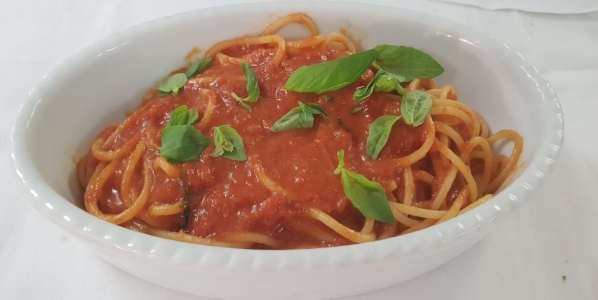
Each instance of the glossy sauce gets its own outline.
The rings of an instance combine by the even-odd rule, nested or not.
[[[215,92],[216,105],[208,127],[200,132],[213,139],[213,127],[226,124],[237,130],[242,138],[248,157],[247,161],[233,161],[222,157],[214,158],[209,155],[214,149],[213,142],[197,161],[176,165],[181,173],[181,179],[167,178],[163,171],[154,170],[154,179],[149,202],[156,204],[173,204],[187,197],[190,202],[190,212],[187,220],[181,215],[162,217],[146,216],[146,223],[168,230],[182,229],[187,233],[202,237],[225,240],[228,235],[239,232],[255,232],[268,235],[280,242],[283,248],[339,246],[352,243],[305,214],[312,207],[322,210],[350,228],[360,231],[365,219],[345,196],[339,176],[332,173],[338,165],[337,152],[344,149],[346,168],[361,174],[389,189],[393,181],[401,186],[402,171],[389,162],[391,158],[397,158],[412,153],[422,145],[425,135],[423,127],[406,126],[401,120],[394,125],[388,142],[376,161],[366,156],[366,142],[369,126],[377,118],[386,114],[399,115],[398,96],[376,93],[358,104],[351,98],[357,88],[366,86],[374,74],[370,69],[358,81],[343,89],[322,94],[288,92],[283,87],[290,74],[299,67],[334,59],[348,55],[332,49],[311,49],[299,55],[290,55],[278,66],[267,64],[274,50],[251,47],[240,47],[227,50],[226,54],[235,57],[247,56],[257,76],[261,91],[258,101],[250,104],[252,112],[245,111],[231,96],[232,91],[241,97],[246,97],[244,74],[238,64],[221,64],[216,58],[209,68],[197,77],[218,77],[217,81],[200,83],[191,79],[177,96],[157,97],[135,111],[131,117],[131,124],[117,141],[115,149],[137,134],[146,138],[152,159],[158,156],[161,144],[160,131],[167,125],[171,111],[182,104],[199,111],[202,118],[210,93]],[[298,101],[321,104],[329,120],[317,115],[313,128],[296,129],[275,133],[269,129],[281,117],[298,105]],[[125,209],[118,193],[125,163],[124,159],[117,167],[119,171],[106,185],[99,207],[106,213],[117,213]],[[268,176],[287,191],[287,195],[273,193],[260,183],[254,172],[256,165],[261,165]],[[331,240],[321,241],[304,233],[304,228],[314,228],[335,238]],[[138,164],[133,181],[134,193],[138,195],[143,185],[142,166]],[[415,200],[429,199],[430,193],[419,192]],[[107,136],[114,130],[109,128],[100,134]],[[375,229],[380,231],[384,225],[377,222]],[[362,107],[362,111],[351,113],[356,107]],[[420,165],[430,165],[424,161]]]

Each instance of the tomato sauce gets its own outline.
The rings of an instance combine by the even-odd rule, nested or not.
[[[302,66],[336,59],[348,55],[329,48],[310,49],[300,54],[288,55],[279,66],[267,63],[275,50],[250,46],[229,49],[224,53],[234,57],[247,56],[259,82],[260,95],[256,103],[250,103],[253,112],[245,111],[230,94],[234,92],[241,97],[247,96],[243,71],[238,64],[222,64],[215,58],[210,67],[197,77],[217,78],[207,84],[190,79],[178,95],[156,97],[131,114],[131,123],[116,143],[116,148],[140,133],[147,141],[151,156],[158,157],[161,143],[160,131],[167,125],[171,112],[181,104],[197,110],[202,118],[208,102],[209,93],[215,93],[217,102],[207,128],[199,131],[213,140],[213,127],[226,124],[235,129],[242,138],[247,155],[247,161],[235,161],[210,155],[214,149],[213,142],[196,161],[175,165],[181,173],[181,179],[168,178],[163,172],[155,171],[149,204],[172,204],[185,198],[190,204],[189,217],[179,215],[156,217],[146,216],[149,224],[168,230],[183,230],[192,235],[224,241],[229,234],[240,232],[254,232],[268,235],[280,242],[282,248],[339,246],[353,243],[306,215],[309,208],[316,208],[330,215],[349,228],[360,231],[365,219],[344,194],[339,175],[332,174],[338,164],[337,151],[345,150],[345,167],[381,184],[387,190],[394,182],[401,186],[402,171],[392,164],[390,159],[410,154],[422,145],[426,133],[424,126],[412,127],[400,121],[395,123],[388,142],[376,161],[366,156],[366,143],[369,126],[377,118],[386,114],[399,115],[399,97],[383,93],[375,93],[367,100],[357,103],[352,98],[354,92],[368,83],[374,75],[370,69],[356,82],[340,90],[321,94],[289,92],[283,86],[293,71]],[[321,104],[328,117],[316,116],[313,128],[295,129],[274,133],[270,129],[277,120],[298,105],[298,101]],[[125,209],[118,193],[125,163],[124,159],[117,167],[117,173],[104,188],[104,197],[98,204],[105,213],[116,213]],[[255,165],[261,165],[265,174],[287,191],[286,195],[271,192],[260,182],[255,173]],[[142,167],[139,163],[133,178],[133,194],[138,195],[143,185]],[[324,242],[306,234],[304,228],[315,228],[335,238]],[[351,113],[356,107],[361,107],[362,111]],[[111,131],[107,129],[101,135],[108,136]],[[380,231],[382,225],[377,224],[375,230]]]

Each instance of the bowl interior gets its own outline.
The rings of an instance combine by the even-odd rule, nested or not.
[[[256,35],[277,17],[293,12],[297,8],[279,8],[276,13],[254,10],[249,11],[231,10],[227,18],[209,17],[196,18],[193,11],[180,18],[154,21],[152,26],[145,26],[121,33],[114,38],[103,40],[83,50],[55,70],[53,76],[47,76],[23,109],[21,119],[27,121],[19,137],[23,146],[18,154],[36,174],[48,187],[76,206],[81,201],[82,193],[76,181],[74,161],[88,151],[95,136],[110,123],[124,120],[126,111],[131,111],[136,107],[145,91],[165,76],[168,72],[185,64],[185,55],[194,47],[204,50],[218,41],[245,35]],[[408,11],[398,10],[391,16],[382,10],[378,13],[370,11],[364,16],[356,16],[357,12],[330,5],[311,8],[307,4],[302,11],[307,13],[316,21],[322,32],[327,33],[345,29],[365,50],[383,43],[416,47],[428,53],[442,64],[446,71],[436,80],[439,85],[452,84],[459,90],[459,99],[484,116],[494,133],[500,129],[515,129],[523,136],[525,143],[522,161],[527,162],[534,156],[541,141],[546,138],[545,124],[551,123],[546,101],[537,89],[538,83],[522,69],[508,61],[509,57],[497,54],[495,49],[478,40],[478,36],[457,26],[445,27],[440,23],[429,23]],[[283,35],[288,38],[304,37],[308,32],[299,26],[284,29]],[[527,169],[525,165],[518,170],[515,178]],[[509,152],[509,147],[497,151]],[[38,187],[29,186],[33,191]]]

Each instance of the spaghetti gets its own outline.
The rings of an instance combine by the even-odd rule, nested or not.
[[[303,66],[345,57],[356,52],[354,44],[341,33],[322,34],[309,15],[295,13],[281,18],[270,25],[259,36],[238,38],[219,42],[205,52],[205,56],[214,60],[204,72],[187,81],[179,94],[159,95],[156,89],[150,91],[139,107],[122,122],[110,125],[99,134],[88,153],[78,162],[77,170],[79,182],[85,190],[84,203],[87,211],[98,218],[140,232],[164,238],[192,243],[225,247],[268,249],[288,249],[336,246],[374,241],[416,231],[447,221],[484,203],[500,190],[516,167],[523,149],[522,137],[514,130],[502,130],[492,135],[487,123],[480,115],[458,100],[458,91],[452,86],[439,87],[431,79],[419,78],[401,84],[405,92],[420,91],[427,93],[432,99],[431,109],[420,126],[410,126],[399,121],[393,126],[386,145],[376,160],[366,157],[365,151],[368,128],[376,118],[385,115],[399,115],[402,96],[376,91],[365,101],[358,103],[351,98],[354,92],[372,80],[375,69],[370,68],[356,81],[343,88],[321,94],[290,92],[283,87],[291,73]],[[160,133],[168,124],[173,110],[183,105],[197,111],[200,117],[192,127],[214,140],[214,127],[225,124],[234,128],[243,139],[247,160],[237,160],[210,156],[216,146],[212,142],[196,160],[176,164],[161,156],[162,139]],[[381,222],[365,216],[348,199],[338,176],[332,174],[338,163],[336,156],[343,149],[347,168],[379,184],[384,190],[394,222]],[[317,118],[311,128],[274,132],[270,130],[273,123],[296,106],[298,101],[320,105],[328,118]],[[245,110],[230,94],[245,95],[248,80],[239,66],[248,63],[255,72],[260,88],[259,100],[252,104],[252,112]],[[305,25],[312,35],[303,39],[288,41],[276,33],[291,22]],[[492,146],[510,140],[514,146],[509,156],[493,154]]]

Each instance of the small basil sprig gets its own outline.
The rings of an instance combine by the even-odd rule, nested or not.
[[[160,155],[172,163],[182,163],[196,160],[211,142],[209,138],[204,136],[191,125],[199,120],[199,116],[196,110],[190,110],[184,105],[174,110],[172,114],[167,127],[160,131],[162,139],[162,145],[160,151]]]
[[[348,170],[344,168],[344,149],[338,152],[339,165],[334,172],[335,175],[340,174],[343,188],[346,195],[355,207],[365,216],[382,222],[391,223],[395,222],[384,188],[378,183],[371,181],[359,174]]]
[[[380,91],[395,92],[399,94],[403,94],[402,88],[399,83],[409,81],[418,78],[433,78],[445,72],[441,65],[429,55],[412,47],[385,45],[379,45],[372,49],[350,55],[346,57],[299,68],[292,73],[285,85],[285,89],[289,91],[321,93],[342,88],[356,81],[372,64],[380,70],[389,74],[382,73],[364,89],[355,93],[354,97],[355,101],[365,99],[374,91]]]
[[[431,110],[432,102],[431,96],[428,93],[419,91],[412,91],[403,95],[400,106],[401,116],[385,115],[378,118],[370,125],[366,146],[366,154],[373,159],[377,158],[380,152],[387,142],[393,125],[397,121],[402,117],[405,124],[415,126],[422,125]]]
[[[323,109],[320,105],[311,103],[303,104],[302,102],[298,102],[299,106],[291,110],[277,121],[273,125],[271,129],[274,132],[279,132],[291,129],[298,128],[309,128],[313,127],[314,121],[314,115],[318,114],[322,116],[327,120],[327,116]]]
[[[179,73],[171,75],[161,82],[158,88],[158,95],[162,96],[163,95],[172,94],[176,95],[179,91],[185,84],[187,80],[187,76],[183,73]]]
[[[194,77],[203,71],[211,65],[212,59],[213,58],[205,58],[191,65],[185,72],[187,79],[190,79]]]
[[[366,151],[367,155],[373,159],[377,158],[380,152],[387,142],[393,125],[397,121],[402,117],[399,116],[385,115],[378,118],[370,125],[369,130],[368,136],[366,144]]]
[[[214,128],[214,140],[216,148],[211,155],[213,157],[218,157],[222,156],[229,159],[234,160],[241,161],[245,161],[247,158],[245,150],[241,136],[237,132],[236,130],[226,125],[222,125]]]
[[[170,76],[163,80],[160,84],[158,88],[158,95],[161,96],[171,94],[178,95],[179,90],[184,86],[188,79],[194,77],[204,70],[210,66],[212,59],[210,58],[206,58],[192,65],[183,73],[177,73]]]
[[[399,77],[399,82],[406,82],[418,78],[433,78],[443,73],[444,71],[443,67],[429,55],[417,49],[411,47],[387,45],[385,44],[374,47],[378,53],[377,60],[373,63],[378,69],[382,69]]]
[[[372,79],[366,87],[361,89],[356,90],[353,96],[354,101],[358,102],[363,100],[369,97],[375,91],[380,91],[390,93],[395,93],[400,95],[404,95],[405,93],[404,89],[400,84],[399,78],[397,76],[387,72],[383,70],[379,70]]]
[[[403,96],[400,104],[400,108],[401,114],[403,118],[404,123],[408,125],[417,126],[423,124],[431,109],[432,105],[432,99],[430,95],[426,92],[418,91],[412,91],[407,93]]]
[[[160,133],[162,137],[162,145],[160,155],[172,163],[182,163],[197,160],[207,146],[211,143],[210,139],[199,132],[193,126],[187,125],[177,125],[164,128]]]
[[[169,120],[168,126],[181,125],[191,125],[199,121],[199,115],[197,110],[189,110],[186,105],[181,105],[171,112],[171,116]]]
[[[259,96],[260,91],[256,75],[252,68],[246,63],[242,63],[241,66],[246,77],[247,81],[246,89],[249,96],[245,98],[241,98],[234,93],[232,93],[232,97],[239,102],[242,107],[251,112],[252,110],[250,106],[246,102],[252,103],[256,102]]]
[[[321,93],[340,89],[354,82],[369,68],[376,58],[378,54],[376,50],[371,49],[366,51],[353,54],[346,57],[337,59],[308,66],[303,66],[293,72],[285,84],[285,89],[289,91]]]

